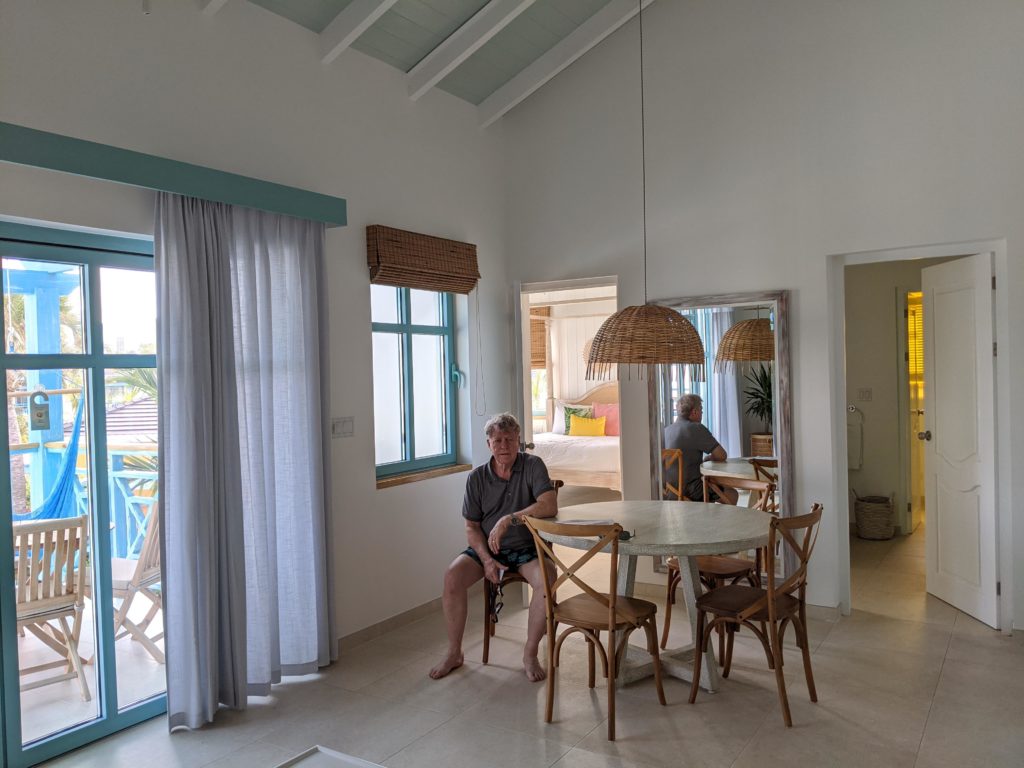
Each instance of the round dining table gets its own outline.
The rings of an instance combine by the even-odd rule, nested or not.
[[[623,500],[581,504],[560,509],[558,522],[585,521],[617,522],[629,533],[629,539],[619,541],[618,593],[627,596],[634,594],[637,558],[641,556],[675,556],[679,559],[682,591],[691,627],[691,643],[684,647],[665,651],[661,655],[663,672],[688,681],[692,678],[693,642],[696,620],[696,591],[700,582],[695,556],[733,553],[767,545],[771,516],[757,510],[724,504],[685,501]],[[621,675],[620,683],[627,683],[653,674],[653,663],[646,651],[631,645]],[[709,649],[702,667],[701,686],[709,691],[716,691],[719,681],[718,668]],[[544,538],[556,544],[584,550],[594,545],[591,537],[555,536],[545,534]]]
[[[706,461],[700,464],[701,475],[709,477],[722,477],[753,480],[758,478],[750,458],[731,458],[724,461]],[[757,457],[761,459],[770,457]]]

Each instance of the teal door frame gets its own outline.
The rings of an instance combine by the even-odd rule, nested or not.
[[[82,310],[86,342],[86,354],[11,354],[0,343],[0,371],[12,369],[32,370],[61,368],[85,370],[89,384],[87,408],[93,439],[89,447],[90,466],[94,468],[94,482],[90,482],[91,541],[96,595],[111,595],[111,542],[109,532],[110,510],[104,374],[107,369],[156,367],[156,355],[103,353],[101,314],[100,266],[152,270],[153,245],[150,239],[118,237],[0,222],[1,256],[82,265],[84,274]],[[120,712],[117,697],[116,664],[113,636],[113,599],[93,600],[96,647],[98,717],[22,747],[21,718],[13,576],[12,528],[9,444],[5,439],[0,446],[0,666],[3,694],[0,698],[0,764],[14,768],[26,768],[166,712],[166,695],[157,695]],[[0,339],[6,338],[4,313],[0,312]],[[5,406],[0,422],[7,435],[7,410]]]

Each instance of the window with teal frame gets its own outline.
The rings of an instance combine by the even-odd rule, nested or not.
[[[452,465],[457,461],[456,430],[456,382],[459,375],[454,362],[454,299],[451,293],[377,285],[371,285],[371,303],[376,474],[378,478]]]

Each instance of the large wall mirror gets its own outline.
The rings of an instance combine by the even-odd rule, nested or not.
[[[788,325],[788,290],[703,296],[659,300],[655,303],[671,307],[687,317],[698,331],[704,344],[706,358],[703,377],[684,365],[658,366],[648,380],[652,470],[652,498],[662,498],[662,466],[660,460],[665,428],[676,418],[676,402],[681,395],[691,393],[700,395],[704,402],[702,422],[711,430],[730,458],[773,455],[778,461],[778,497],[783,516],[795,514],[791,412],[789,332]],[[742,320],[768,319],[774,336],[774,359],[739,363],[715,367],[715,360],[720,342],[727,331]]]

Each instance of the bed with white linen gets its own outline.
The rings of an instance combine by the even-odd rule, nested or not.
[[[587,437],[546,432],[534,434],[532,438],[533,448],[529,450],[543,459],[552,478],[562,480],[567,484],[600,487],[621,490],[619,435],[611,435]],[[617,404],[618,386],[614,383],[599,386],[574,401],[566,401],[567,405]]]

